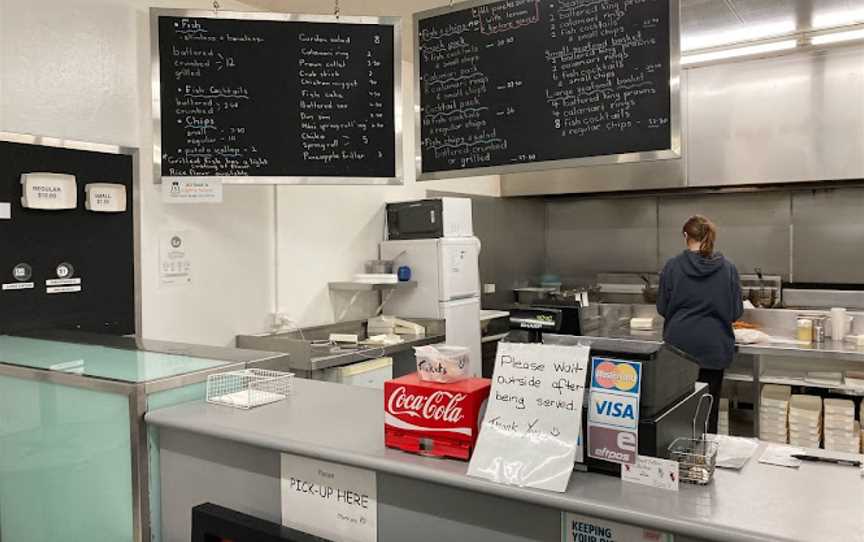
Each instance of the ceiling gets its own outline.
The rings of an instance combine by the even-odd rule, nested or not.
[[[681,4],[682,34],[682,50],[689,50],[719,46],[760,39],[802,31],[864,23],[864,0],[679,0]],[[446,5],[449,0],[339,0],[340,10],[344,15],[386,15],[407,16],[414,12]],[[263,10],[303,13],[332,13],[335,0],[241,0],[246,4]]]
[[[687,50],[718,46],[804,31],[864,23],[864,0],[680,0],[682,17],[682,49]]]

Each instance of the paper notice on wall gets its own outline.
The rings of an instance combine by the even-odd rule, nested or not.
[[[190,233],[185,231],[162,232],[160,237],[159,268],[160,284],[164,286],[181,286],[191,284],[192,280],[192,263],[190,249]]]
[[[373,471],[287,454],[281,454],[281,498],[282,524],[291,528],[334,541],[357,542],[377,542],[377,494],[376,475]]]
[[[562,513],[562,542],[674,542],[674,535],[640,527],[586,516],[572,513]]]
[[[501,483],[563,492],[567,486],[573,467],[580,430],[589,353],[589,347],[515,343],[500,343],[496,357],[493,382],[488,405],[476,447],[467,474]]]
[[[221,203],[223,200],[223,189],[222,182],[218,180],[182,179],[177,179],[167,180],[162,181],[162,198],[165,203]]]

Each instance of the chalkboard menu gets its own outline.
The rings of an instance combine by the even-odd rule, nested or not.
[[[417,152],[421,159],[421,179],[461,175],[479,168],[493,168],[501,172],[673,157],[677,156],[677,110],[672,82],[677,74],[678,40],[677,0],[507,0],[491,2],[473,2],[414,15],[418,44],[416,62],[420,133]]]
[[[398,71],[396,19],[340,18],[337,23],[320,20],[336,18],[291,16],[286,15],[152,10],[156,59],[154,97],[159,101],[158,173],[162,178],[215,177],[261,178],[265,182],[282,182],[278,178],[325,182],[340,178],[391,180],[399,175],[396,120]]]

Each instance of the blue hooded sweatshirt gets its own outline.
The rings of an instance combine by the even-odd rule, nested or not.
[[[658,293],[657,310],[665,319],[663,335],[665,341],[677,347],[697,359],[703,369],[725,369],[732,363],[735,352],[735,343],[732,323],[743,315],[742,295],[739,276],[736,267],[718,252],[707,258],[696,252],[686,250],[667,262],[661,273]]]

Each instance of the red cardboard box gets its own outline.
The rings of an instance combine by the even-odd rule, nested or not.
[[[437,383],[424,381],[415,373],[385,382],[385,446],[424,455],[469,459],[478,435],[480,422],[490,391],[491,379],[471,378],[452,383]]]

